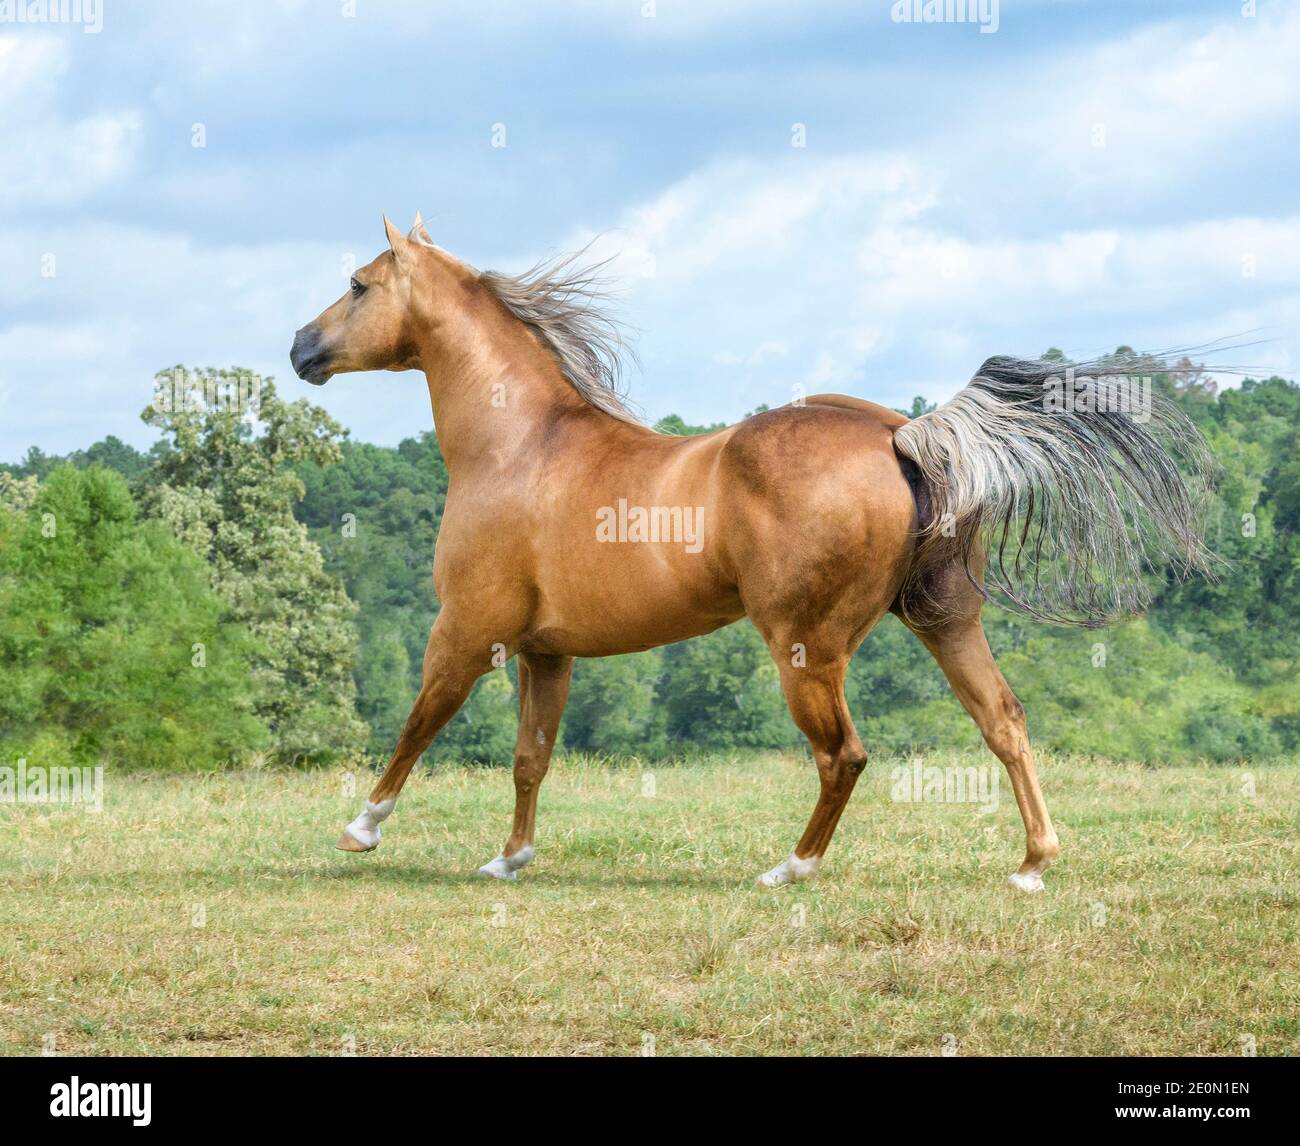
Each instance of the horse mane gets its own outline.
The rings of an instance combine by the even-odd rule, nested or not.
[[[584,251],[542,260],[518,275],[488,270],[479,273],[479,280],[506,309],[529,328],[554,357],[564,377],[587,403],[619,419],[641,426],[642,420],[628,403],[625,384],[626,362],[636,358],[629,347],[624,325],[609,312],[612,296],[608,281],[600,273],[610,260],[585,265],[581,260]]]

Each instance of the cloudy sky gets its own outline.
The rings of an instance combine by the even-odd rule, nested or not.
[[[892,405],[951,395],[990,353],[1036,354],[1053,344],[1081,357],[1127,343],[1148,350],[1257,331],[1270,341],[1228,358],[1266,373],[1300,374],[1300,163],[1300,3],[1289,0],[1000,0],[994,32],[973,23],[895,22],[892,0],[557,0],[548,4],[396,0],[102,0],[101,27],[0,21],[0,460],[17,460],[30,444],[59,453],[112,433],[143,447],[152,435],[138,420],[157,370],[174,364],[247,366],[326,406],[361,439],[391,444],[431,425],[422,378],[413,374],[344,375],[320,391],[294,379],[286,358],[293,331],[344,291],[346,259],[367,261],[382,249],[381,212],[406,227],[421,209],[436,242],[477,266],[512,270],[592,240],[613,262],[642,364],[631,380],[633,399],[650,418],[674,411],[694,422],[735,419],[758,403],[784,403],[798,387],[853,393]]]

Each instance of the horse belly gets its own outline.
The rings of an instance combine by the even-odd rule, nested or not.
[[[705,634],[741,618],[745,613],[737,589],[717,576],[698,555],[682,554],[675,561],[649,556],[643,560],[629,553],[617,561],[596,561],[584,575],[551,582],[525,647],[541,652],[587,657],[637,652]]]

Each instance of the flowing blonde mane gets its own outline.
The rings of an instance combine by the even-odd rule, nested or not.
[[[625,379],[627,362],[635,358],[628,345],[624,326],[608,311],[612,298],[608,281],[600,275],[609,260],[584,266],[579,253],[543,260],[518,276],[496,271],[480,272],[479,279],[506,308],[530,329],[552,353],[566,379],[588,403],[622,420],[642,425],[641,419],[627,401]]]

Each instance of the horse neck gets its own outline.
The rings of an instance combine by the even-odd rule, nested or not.
[[[450,475],[464,474],[478,466],[499,471],[526,450],[536,450],[542,431],[563,413],[585,409],[597,414],[564,378],[552,356],[518,320],[501,312],[494,300],[473,296],[460,311],[436,324],[427,324],[419,349],[421,366],[426,375],[436,433]]]

